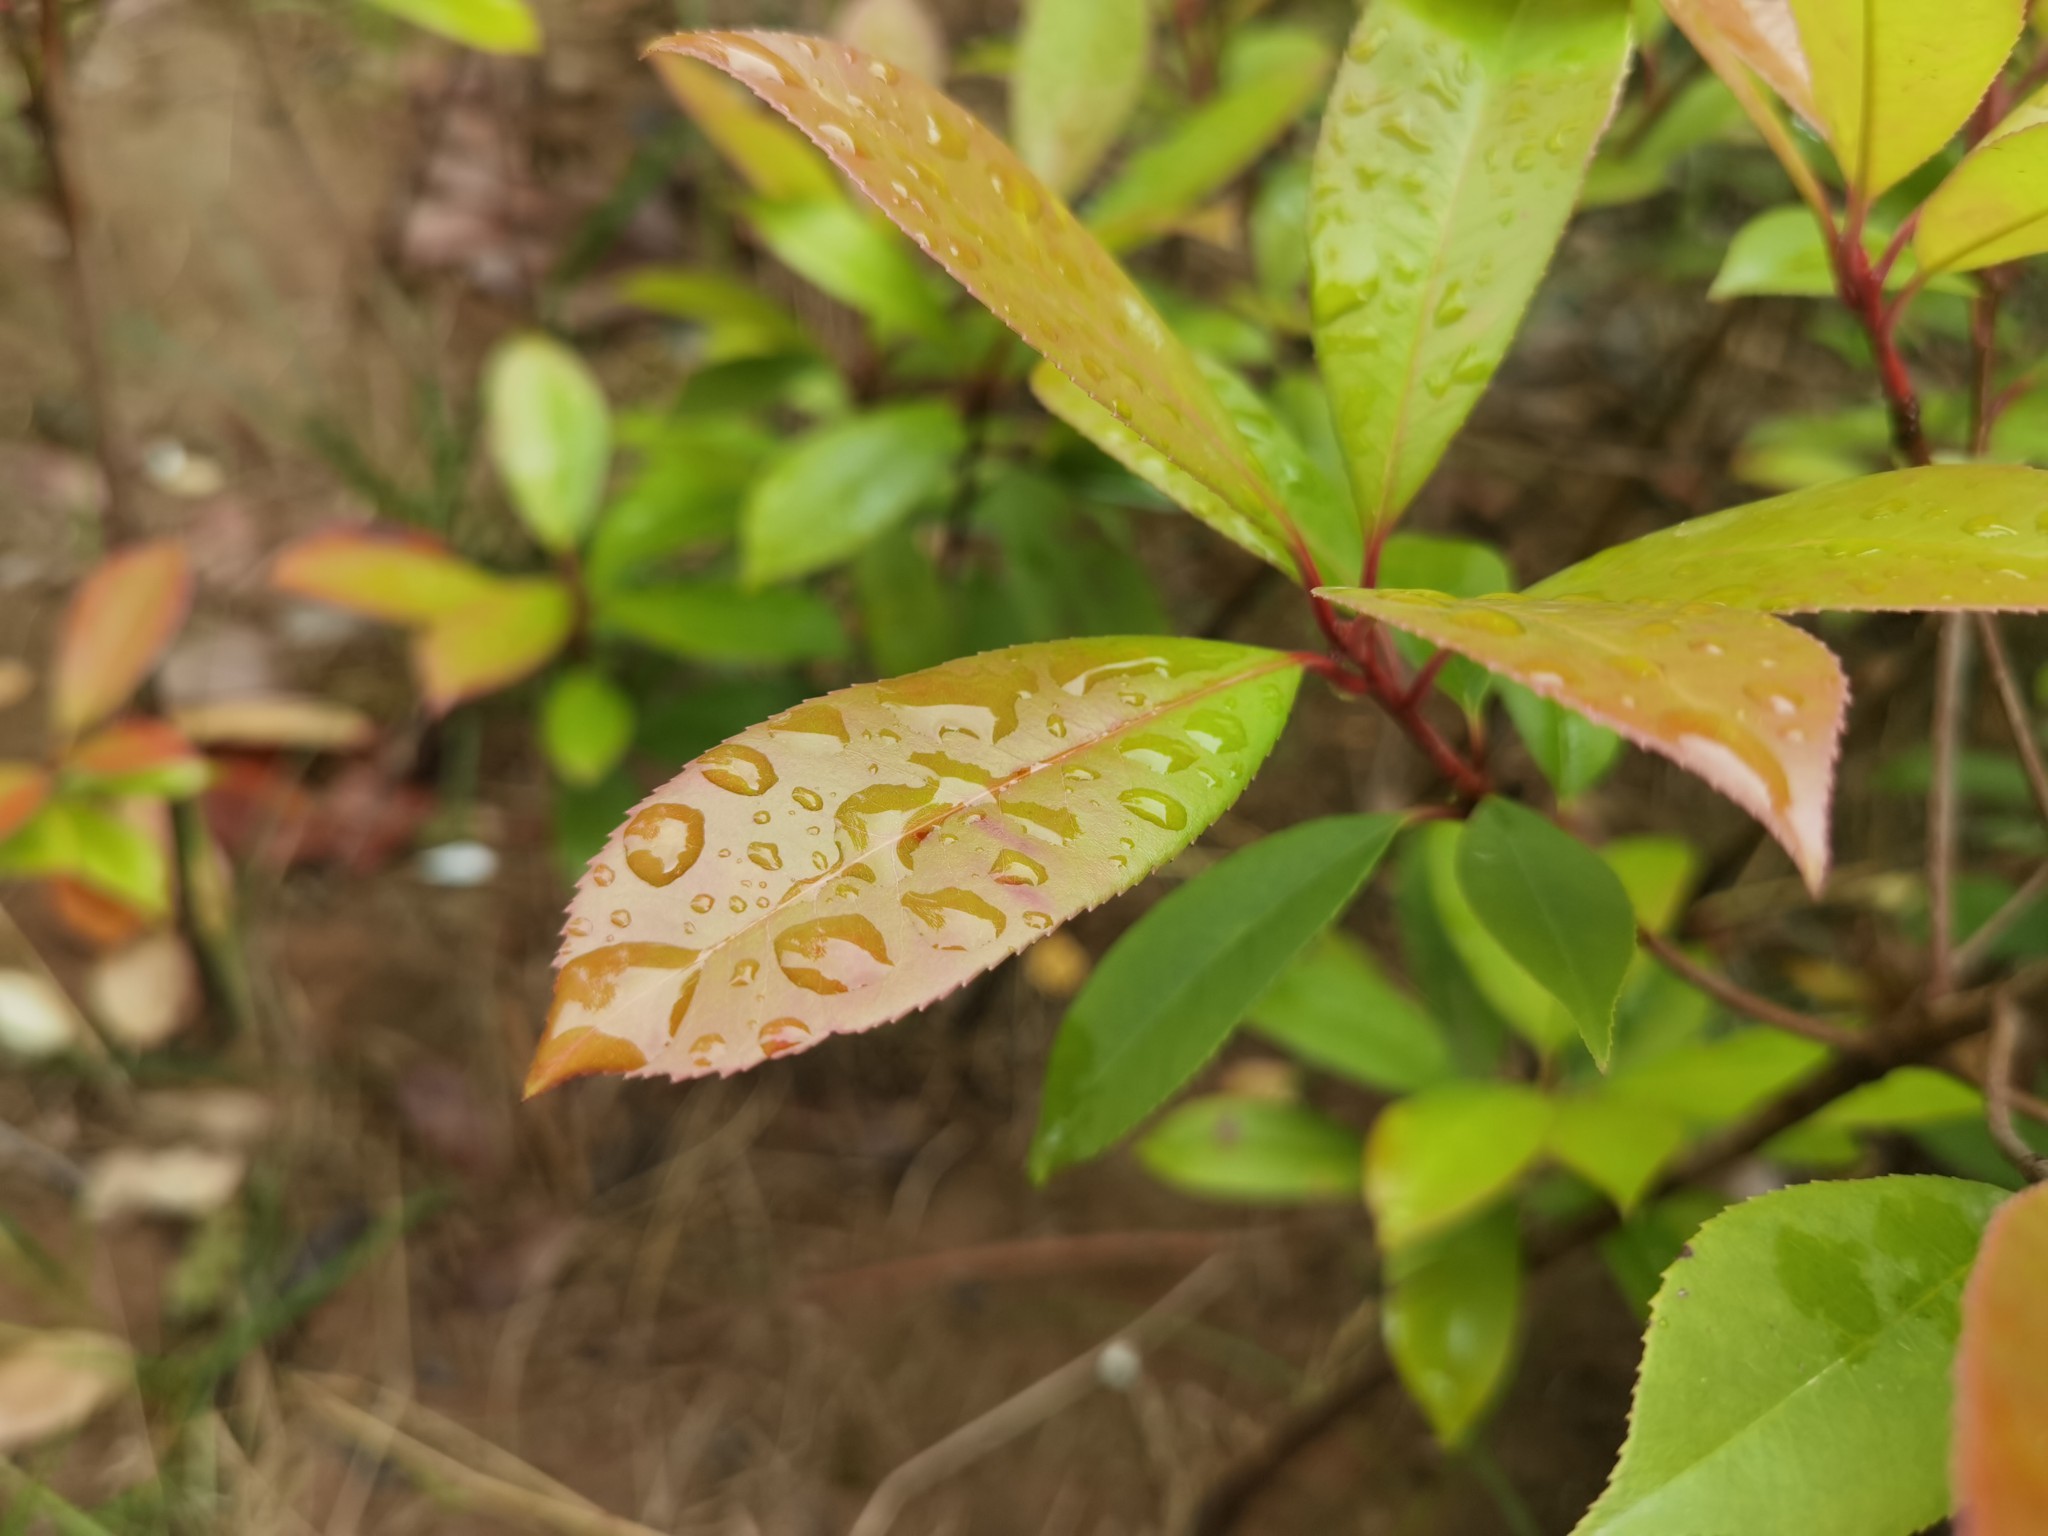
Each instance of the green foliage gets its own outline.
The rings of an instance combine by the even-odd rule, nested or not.
[[[516,55],[536,54],[542,49],[540,25],[526,0],[367,0],[372,5],[424,29],[483,52]]]
[[[630,697],[602,672],[583,667],[563,670],[552,680],[540,713],[540,735],[543,748],[560,778],[569,785],[589,786],[611,773],[631,743],[636,715]]]
[[[531,334],[503,343],[492,358],[485,374],[486,419],[492,460],[523,522],[546,550],[557,555],[581,545],[600,509],[611,455],[610,412],[601,388],[575,353],[550,338]]]
[[[1451,1448],[1463,1443],[1505,1380],[1514,1353],[1522,1291],[1521,1261],[1514,1213],[1501,1207],[1449,1232],[1390,1255],[1382,1324],[1389,1354],[1410,1394],[1422,1406],[1439,1440]]]
[[[1151,21],[1145,0],[1031,0],[1024,9],[1010,81],[1012,134],[1021,159],[1052,191],[1066,196],[1085,182],[1118,138],[1137,103],[1147,75]]]
[[[1555,1116],[1551,1102],[1534,1087],[1509,1082],[1472,1082],[1438,1086],[1398,1101],[1377,1117],[1368,1140],[1365,1161],[1365,1194],[1382,1248],[1391,1253],[1447,1229],[1506,1194],[1542,1154]]]
[[[1219,1096],[1193,1100],[1175,1109],[1138,1142],[1136,1152],[1144,1167],[1163,1182],[1193,1195],[1222,1200],[1277,1204],[1356,1200],[1360,1184],[1361,1147],[1356,1133],[1302,1107],[1254,1098]]]
[[[1368,950],[1341,933],[1332,931],[1306,948],[1250,1008],[1248,1018],[1257,1031],[1313,1066],[1372,1088],[1409,1093],[1446,1080],[1453,1072],[1448,1040],[1427,1012],[1386,978]]]

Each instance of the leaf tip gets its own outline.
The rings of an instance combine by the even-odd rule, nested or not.
[[[586,1025],[544,1036],[536,1050],[523,1086],[522,1100],[529,1100],[575,1078],[600,1074],[623,1075],[641,1070],[648,1064],[644,1052],[630,1041]]]

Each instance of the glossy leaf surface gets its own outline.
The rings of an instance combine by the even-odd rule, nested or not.
[[[25,823],[43,805],[49,794],[50,780],[47,771],[38,765],[24,762],[0,762],[0,839],[5,839]]]
[[[771,202],[795,204],[813,200],[834,200],[844,195],[827,162],[800,135],[749,100],[746,95],[703,63],[676,53],[656,52],[649,59],[670,93],[726,161],[758,196]]]
[[[789,588],[750,591],[723,583],[697,581],[661,583],[603,594],[592,618],[599,632],[629,638],[660,651],[689,660],[754,665],[770,665],[841,657],[849,650],[845,634],[834,608],[814,591]]]
[[[594,668],[579,667],[563,670],[552,682],[542,704],[539,723],[541,744],[557,774],[568,784],[582,786],[596,783],[610,773],[631,744],[636,714],[630,697],[606,675]]]
[[[1364,947],[1341,932],[1332,931],[1304,950],[1250,1009],[1249,1020],[1258,1033],[1322,1070],[1384,1091],[1411,1092],[1446,1080],[1455,1074],[1445,1035],[1419,1004],[1389,981]]]
[[[595,858],[570,908],[548,1028],[529,1077],[529,1092],[593,1071],[638,1072],[682,1078],[735,1073],[838,1033],[875,1027],[935,999],[1176,855],[1237,796],[1278,735],[1299,678],[1286,655],[1220,644],[1166,639],[1102,639],[1017,647],[838,692],[793,708],[705,753],[636,809]]]
[[[1250,530],[1220,529],[1265,559],[1290,545],[1272,490],[1263,485],[1188,353],[1101,245],[992,133],[946,97],[894,67],[831,43],[785,33],[684,33],[653,45],[658,53],[692,55],[724,68],[797,124],[934,259],[1098,403],[1234,510]]]
[[[1010,118],[1016,149],[1025,164],[1054,192],[1066,196],[1085,182],[1117,139],[1139,99],[1149,66],[1151,19],[1145,0],[1030,0],[1024,7],[1010,79]]]
[[[568,589],[552,577],[501,579],[482,597],[419,632],[414,640],[414,659],[428,704],[442,713],[464,700],[501,689],[533,673],[565,645],[575,621],[575,599]]]
[[[1331,392],[1361,517],[1369,528],[1397,516],[1420,489],[1503,357],[1570,213],[1597,136],[1615,104],[1629,46],[1626,10],[1605,0],[1375,0],[1359,22],[1334,87],[1317,153],[1310,232],[1316,350]]]
[[[1031,1171],[1038,1178],[1103,1151],[1140,1122],[1214,1055],[1243,1016],[1307,944],[1343,910],[1380,859],[1401,823],[1394,816],[1346,816],[1307,821],[1237,851],[1161,900],[1103,957],[1062,1022],[1047,1066],[1043,1106],[1031,1154]],[[1122,751],[1167,769],[1176,760],[1192,760],[1192,749],[1162,740]]]
[[[611,455],[611,418],[606,398],[592,373],[575,352],[549,336],[528,333],[500,345],[491,356],[484,378],[485,428],[491,459],[520,517],[544,549],[559,554],[579,546],[596,518],[603,496]]]
[[[1926,1176],[1801,1185],[1748,1201],[1707,1222],[1666,1277],[1655,1300],[1626,1443],[1608,1489],[1576,1528],[1577,1536],[1658,1531],[1799,1531],[1815,1536],[1906,1536],[1943,1518],[1949,1506],[1945,1474],[1950,1365],[1960,1325],[1959,1300],[1983,1227],[2002,1192],[1989,1186]]]
[[[2048,105],[2039,94],[2013,112],[1957,166],[1921,207],[1912,249],[1928,271],[1968,271],[2048,252]]]
[[[1466,899],[1500,945],[1568,1011],[1597,1062],[1604,1066],[1610,1054],[1615,1002],[1635,951],[1635,924],[1629,896],[1616,875],[1590,848],[1537,813],[1502,798],[1488,797],[1468,820],[1459,840],[1457,874]]]
[[[1738,1120],[1813,1072],[1827,1057],[1825,1046],[1770,1028],[1750,1026],[1713,1039],[1689,1042],[1643,1062],[1617,1068],[1605,1087],[1607,1092],[1668,1110],[1696,1126],[1710,1127]]]
[[[1846,682],[1832,652],[1804,633],[1764,615],[1728,609],[1512,596],[1458,602],[1435,593],[1327,590],[1329,600],[1449,647],[1677,762],[1757,817],[1786,848],[1812,888],[1826,875],[1833,767],[1847,703]]]
[[[1403,532],[1390,534],[1382,544],[1376,584],[1385,588],[1434,590],[1460,597],[1479,597],[1512,590],[1517,585],[1504,557],[1494,547],[1477,541]],[[1469,717],[1478,714],[1496,683],[1492,675],[1466,658],[1452,654],[1438,672],[1437,688],[1457,702]],[[1393,639],[1398,652],[1414,667],[1424,666],[1440,649],[1415,636],[1397,632]]]
[[[2005,1203],[1992,1217],[1964,1295],[1961,1341],[1957,1364],[1953,1461],[1954,1493],[1972,1536],[2025,1536],[2048,1528],[2048,1298],[2041,1283],[2048,1272],[2048,1186],[2036,1186]]]
[[[1437,930],[1486,1009],[1530,1043],[1545,1058],[1553,1055],[1577,1034],[1577,1026],[1544,987],[1526,972],[1494,937],[1467,899],[1457,873],[1458,855],[1464,831],[1463,823],[1439,822],[1419,829],[1426,889]]]
[[[1999,72],[2020,33],[2025,10],[2024,0],[1960,0],[1933,6],[1923,0],[1789,0],[1810,73],[1815,111],[1848,183],[1870,198],[1881,194],[1937,152],[1963,126]]]
[[[1388,1351],[1408,1392],[1424,1410],[1439,1441],[1449,1448],[1461,1445],[1501,1386],[1513,1358],[1522,1289],[1521,1261],[1514,1212],[1502,1209],[1391,1256],[1381,1323]]]
[[[1360,1184],[1361,1142],[1355,1132],[1304,1107],[1247,1097],[1219,1096],[1195,1099],[1175,1109],[1137,1144],[1138,1159],[1158,1180],[1191,1194],[1228,1201],[1274,1204],[1356,1200]]]
[[[151,673],[184,622],[191,600],[193,579],[189,557],[178,541],[163,539],[127,547],[104,560],[89,573],[74,592],[61,621],[49,687],[52,723],[59,735],[68,738],[117,710]]]
[[[395,624],[422,626],[484,597],[494,588],[496,577],[458,557],[437,541],[415,533],[384,529],[334,529],[299,540],[280,553],[272,568],[272,584],[282,591]]]
[[[542,38],[538,21],[526,0],[370,0],[371,4],[414,25],[480,51],[497,54],[526,55],[540,52]]]
[[[943,30],[922,0],[853,0],[841,10],[836,20],[835,33],[845,42],[873,56],[886,60],[935,83],[943,82],[950,67]]]
[[[1541,1154],[1553,1120],[1553,1106],[1539,1091],[1526,1085],[1506,1082],[1471,1082],[1439,1086],[1393,1103],[1377,1117],[1368,1139],[1365,1163],[1365,1192],[1382,1248],[1390,1252],[1447,1229],[1496,1199],[1513,1186]]]

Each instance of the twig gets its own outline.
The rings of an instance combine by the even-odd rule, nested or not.
[[[1956,763],[1961,735],[1969,651],[1969,628],[1962,614],[1950,614],[1943,617],[1938,652],[1933,724],[1932,771],[1927,805],[1928,827],[1927,878],[1930,936],[1928,994],[1937,997],[1948,991],[1953,981],[1953,886],[1957,860]]]
[[[795,1295],[804,1300],[837,1301],[927,1289],[971,1280],[1014,1279],[1080,1270],[1185,1265],[1213,1255],[1238,1240],[1237,1233],[1221,1230],[1113,1232],[1048,1236],[976,1245],[826,1273],[809,1278],[795,1288]]]
[[[2048,1179],[2048,1158],[2039,1153],[2020,1135],[2014,1123],[2015,1071],[2023,1016],[2018,1002],[2009,992],[2002,991],[1994,1001],[1983,1079],[1987,1128],[1998,1147],[2030,1183]]]
[[[1079,1401],[1103,1384],[1104,1358],[1118,1346],[1130,1347],[1169,1333],[1219,1297],[1227,1284],[1230,1257],[1219,1254],[1206,1260],[1146,1312],[1112,1336],[899,1465],[876,1488],[848,1536],[883,1536],[911,1500]]]
[[[1873,1045],[1868,1037],[1779,1004],[1754,993],[1725,976],[1702,967],[1676,945],[1649,929],[1640,929],[1639,942],[1667,970],[1738,1013],[1846,1053],[1866,1052]]]
[[[1959,978],[1967,977],[1986,959],[1992,947],[2011,930],[2048,891],[2048,862],[2044,862],[1954,951],[1951,962],[1954,975]]]
[[[2048,765],[2044,765],[2031,714],[2019,689],[1995,614],[1981,612],[1973,615],[1991,675],[2035,804],[2044,821],[2048,821]]]

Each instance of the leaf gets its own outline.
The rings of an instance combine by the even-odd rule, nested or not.
[[[697,581],[660,584],[600,594],[592,619],[599,634],[622,636],[686,660],[747,665],[775,665],[845,656],[849,647],[835,610],[815,593],[797,589],[746,590],[723,583]]]
[[[1811,889],[1817,889],[1826,874],[1833,767],[1847,702],[1846,681],[1832,653],[1806,634],[1764,615],[1709,608],[1631,602],[1508,596],[1459,602],[1434,593],[1342,589],[1322,592],[1328,600],[1452,648],[1666,757],[1705,780],[1763,823],[1791,855]]]
[[[285,593],[322,602],[395,625],[425,625],[483,598],[494,589],[498,578],[458,557],[427,535],[381,527],[373,529],[334,529],[300,539],[279,554],[272,568],[272,585]]]
[[[1148,73],[1151,23],[1145,0],[1026,0],[1010,77],[1010,119],[1019,157],[1053,191],[1065,197],[1083,184],[1115,143],[1138,101]]]
[[[1827,1057],[1825,1046],[1770,1028],[1752,1027],[1736,1030],[1715,1039],[1684,1044],[1644,1062],[1619,1065],[1605,1085],[1606,1092],[1672,1111],[1696,1126],[1707,1128],[1737,1121],[1817,1069]]]
[[[1619,878],[1630,899],[1636,924],[1655,933],[1667,933],[1685,910],[1699,874],[1699,858],[1691,846],[1679,838],[1663,836],[1641,836],[1611,840],[1599,850],[1603,859]]]
[[[947,324],[944,309],[925,272],[892,228],[835,193],[833,197],[780,202],[764,201],[749,205],[748,218],[766,246],[784,264],[825,293],[867,317],[885,338],[938,335]]]
[[[1449,1079],[1456,1073],[1443,1032],[1419,1005],[1387,980],[1366,950],[1341,932],[1331,931],[1302,952],[1251,1007],[1248,1020],[1258,1032],[1318,1068],[1374,1088],[1397,1093],[1414,1091]]]
[[[1569,803],[1599,784],[1618,762],[1623,744],[1620,736],[1519,685],[1507,684],[1500,689],[1502,701],[1528,751],[1561,803]]]
[[[953,579],[943,574],[920,540],[918,528],[898,527],[872,541],[858,557],[852,570],[868,654],[880,675],[894,675],[936,665],[961,654],[960,616],[956,609]]]
[[[839,199],[843,193],[824,157],[770,113],[764,112],[716,71],[675,51],[651,50],[644,52],[673,98],[757,196],[775,204]]]
[[[1686,162],[1697,152],[1716,143],[1741,142],[1748,136],[1741,105],[1710,73],[1703,71],[1679,87],[1667,105],[1638,98],[1634,116],[1623,116],[1606,138],[1589,169],[1580,200],[1581,210],[1619,206],[1650,198],[1676,182]]]
[[[1303,114],[1321,93],[1332,63],[1324,40],[1304,28],[1269,25],[1246,27],[1234,35],[1223,59],[1221,88],[1152,143],[1137,151],[1083,212],[1087,222],[1113,251],[1161,235],[1236,179]]]
[[[1505,559],[1496,548],[1478,541],[1402,532],[1389,535],[1381,546],[1376,585],[1389,588],[1434,590],[1460,597],[1479,597],[1512,590],[1516,584]],[[1491,674],[1463,657],[1452,655],[1438,673],[1436,687],[1457,702],[1469,718],[1478,715],[1495,684]],[[1438,654],[1438,648],[1415,636],[1397,633],[1392,638],[1400,655],[1418,669]]]
[[[1699,1226],[1727,1204],[1726,1198],[1713,1191],[1689,1186],[1632,1214],[1600,1241],[1600,1253],[1617,1285],[1640,1320],[1646,1321],[1663,1275],[1683,1254],[1685,1246]]]
[[[478,50],[496,54],[529,55],[541,52],[542,36],[539,24],[526,0],[368,0],[378,8],[433,33]]]
[[[994,576],[1007,600],[1015,630],[1007,640],[1050,639],[1090,634],[1167,632],[1172,628],[1142,562],[1136,556],[1125,520],[1105,510],[1076,504],[1064,488],[1032,472],[1012,469],[999,472],[974,506],[971,519],[976,532],[990,539],[1000,552]]]
[[[1933,7],[1920,0],[1791,0],[1802,52],[1809,66],[1816,115],[1846,179],[1866,200],[1876,198],[1936,153],[1965,123],[1999,73],[2020,34],[2025,0],[1961,0]]]
[[[264,747],[316,752],[352,750],[367,745],[377,731],[371,719],[351,707],[328,700],[288,694],[261,694],[207,700],[174,709],[170,721],[190,741],[201,747],[247,748]]]
[[[1808,207],[1797,204],[1761,212],[1744,225],[1731,240],[1708,297],[1721,301],[1746,296],[1832,297],[1837,292],[1833,264],[1825,235]],[[1889,246],[1894,229],[1884,220],[1867,219],[1863,232],[1864,250],[1874,263]],[[1918,269],[1910,252],[1895,262],[1887,275],[1886,288],[1898,289],[1914,276]],[[1935,285],[1945,291],[1958,291],[1959,284]]]
[[[610,409],[594,376],[574,352],[549,336],[528,333],[499,344],[486,365],[484,381],[485,427],[490,457],[524,524],[545,549],[558,555],[579,546],[595,521],[603,496],[611,455]]]
[[[956,413],[941,401],[925,400],[887,407],[818,429],[803,438],[756,483],[741,519],[741,556],[745,582],[756,586],[790,579],[841,563],[918,508],[937,502],[951,486],[967,437]]]
[[[1652,1186],[1657,1175],[1685,1140],[1686,1126],[1676,1114],[1643,1101],[1596,1091],[1561,1098],[1550,1134],[1549,1151],[1560,1162],[1606,1194],[1623,1213],[1631,1212]]]
[[[589,786],[604,778],[614,769],[631,744],[636,717],[631,699],[605,674],[592,667],[574,667],[559,672],[550,685],[540,712],[540,741],[559,778],[573,786]]]
[[[182,799],[196,794],[205,787],[211,775],[209,765],[177,728],[159,719],[133,716],[102,727],[84,739],[66,755],[60,770],[67,781],[96,794],[114,796],[135,795]]]
[[[753,422],[732,418],[703,417],[665,422],[630,445],[638,451],[624,486],[602,514],[584,556],[585,577],[594,588],[626,587],[656,577],[679,556],[731,540],[747,495],[763,467],[784,445]]]
[[[1701,26],[1709,27],[1742,64],[1759,76],[1792,110],[1809,123],[1818,123],[1810,76],[1790,0],[1664,0],[1666,10],[1683,30],[1696,39]]]
[[[1920,207],[1912,248],[1922,267],[1929,272],[1966,272],[2048,252],[2048,130],[2048,95],[2038,93],[2012,112],[1958,165]]]
[[[598,856],[571,906],[548,1027],[527,1082],[530,1093],[594,1071],[726,1076],[840,1033],[875,1027],[935,999],[1178,853],[1236,797],[1279,733],[1300,675],[1291,656],[1221,644],[1167,639],[1105,639],[1018,647],[827,695],[783,713],[706,753],[641,805]]]
[[[1547,1058],[1577,1034],[1576,1024],[1539,983],[1524,970],[1491,934],[1466,897],[1456,871],[1464,827],[1461,823],[1434,823],[1418,831],[1424,851],[1431,911],[1458,964],[1493,1016],[1510,1027]]]
[[[1607,1490],[1576,1528],[1575,1536],[1624,1531],[1797,1531],[1812,1536],[1906,1536],[1943,1518],[1949,1507],[1944,1475],[1950,1363],[1960,1325],[1958,1302],[1985,1222],[2003,1192],[1989,1186],[1933,1177],[1892,1177],[1792,1187],[1748,1201],[1705,1223],[1655,1299],[1627,1440]]]
[[[1590,155],[1617,98],[1628,50],[1627,10],[1606,0],[1374,0],[1357,27],[1335,85],[1317,152],[1310,232],[1316,348],[1333,400],[1360,514],[1369,529],[1396,518],[1420,489],[1499,364],[1572,210]]]
[[[1596,853],[1540,815],[1501,797],[1488,797],[1468,820],[1458,844],[1457,874],[1467,900],[1501,946],[1571,1014],[1596,1062],[1605,1067],[1610,1054],[1615,1002],[1635,951],[1633,910],[1625,887]]]
[[[1530,597],[1671,603],[1705,602],[1766,612],[2003,610],[2036,611],[2048,605],[2048,471],[2015,466],[1945,465],[1896,471],[1800,491],[1689,521],[1606,551],[1531,588]]]
[[[2048,1421],[2048,1375],[2040,1367],[2048,1355],[2048,1298],[2044,1298],[2040,1278],[2048,1272],[2048,1186],[2037,1186],[2004,1203],[1991,1218],[1963,1297],[1961,1339],[1957,1360],[1952,1471],[1955,1495],[1972,1536],[2024,1536],[2048,1527],[2048,1444],[2041,1429]]]
[[[620,301],[703,327],[702,349],[705,361],[713,363],[806,350],[809,343],[805,331],[785,307],[738,278],[710,269],[664,265],[638,268],[620,277],[615,290]]]
[[[126,1345],[113,1335],[77,1330],[11,1330],[10,1347],[0,1355],[0,1455],[11,1456],[51,1439],[72,1433],[132,1385],[135,1361]],[[33,1505],[26,1500],[16,1510],[35,1525]],[[90,1529],[97,1521],[69,1526],[70,1530]],[[53,1522],[52,1529],[67,1528],[60,1522]]]
[[[1389,1286],[1383,1303],[1382,1328],[1388,1351],[1406,1389],[1424,1411],[1440,1443],[1453,1449],[1465,1440],[1505,1381],[1514,1355],[1522,1289],[1521,1256],[1513,1211],[1499,1208],[1441,1236],[1388,1256]]]
[[[1159,1181],[1194,1195],[1236,1202],[1277,1204],[1356,1200],[1360,1183],[1360,1140],[1354,1132],[1307,1109],[1256,1098],[1221,1096],[1193,1100],[1175,1109],[1137,1144],[1138,1159]]]
[[[33,878],[70,877],[151,917],[164,915],[170,904],[169,866],[161,842],[131,822],[87,800],[72,798],[49,800],[0,845],[0,874]]]
[[[575,599],[567,588],[551,577],[498,580],[486,595],[454,611],[417,634],[414,643],[414,661],[429,707],[441,714],[466,700],[501,689],[535,672],[562,649],[574,627]]]
[[[0,841],[4,841],[32,817],[48,798],[51,786],[49,774],[39,765],[23,762],[0,761]]]
[[[943,31],[922,0],[852,0],[839,14],[834,31],[840,40],[873,57],[880,58],[934,83],[943,82],[948,72],[948,54]]]
[[[60,624],[50,683],[52,724],[59,736],[68,739],[118,709],[152,672],[188,615],[193,583],[190,561],[182,544],[171,538],[128,546],[107,557],[86,576],[72,596]]]
[[[1063,1019],[1050,1056],[1030,1167],[1035,1180],[1103,1152],[1152,1112],[1213,1056],[1245,1013],[1304,947],[1348,905],[1402,824],[1396,816],[1345,816],[1307,821],[1240,849],[1162,899],[1104,955]],[[1125,742],[1122,756],[1157,773],[1182,774],[1196,762],[1195,744],[1147,734]]]
[[[1238,514],[1221,532],[1289,571],[1292,541],[1274,492],[1262,482],[1193,362],[1116,262],[994,135],[958,106],[895,67],[828,42],[779,33],[684,33],[652,45],[657,53],[694,55],[728,70],[799,126],[932,257],[1107,411]]]
[[[1377,1117],[1366,1145],[1365,1192],[1382,1249],[1392,1252],[1451,1227],[1505,1193],[1541,1155],[1552,1122],[1553,1106],[1539,1091],[1526,1085],[1506,1082],[1470,1082],[1440,1085],[1394,1103]]]
[[[1294,526],[1299,528],[1320,571],[1349,572],[1360,570],[1364,546],[1347,486],[1329,477],[1292,429],[1241,375],[1206,357],[1200,357],[1201,370],[1265,478],[1277,492]]]

